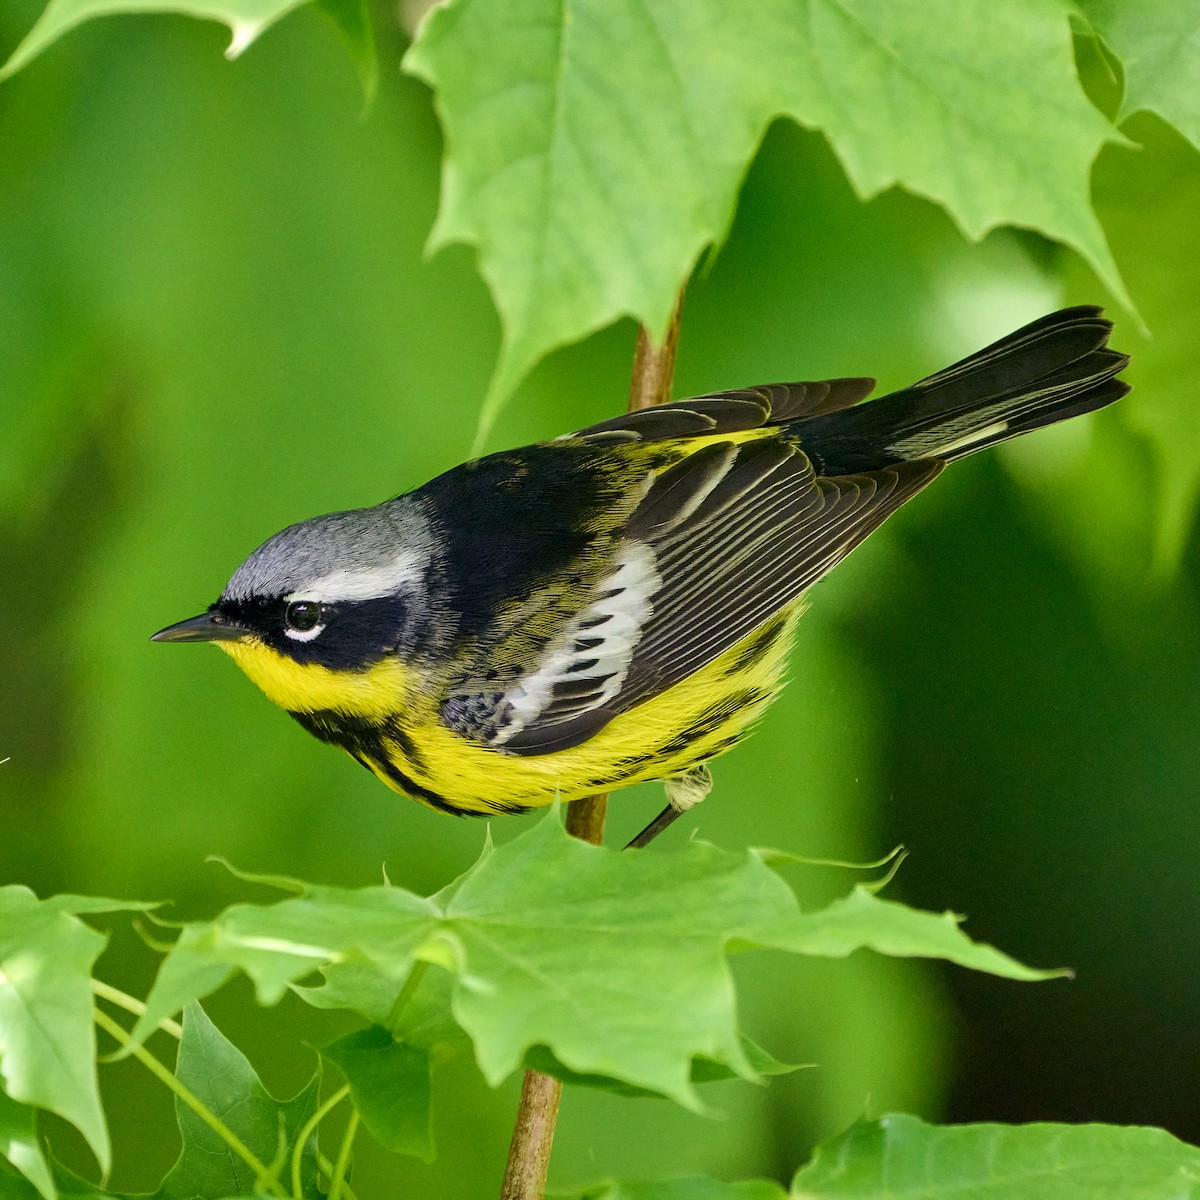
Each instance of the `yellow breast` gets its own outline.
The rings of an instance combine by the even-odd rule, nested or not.
[[[763,714],[781,685],[796,623],[805,605],[800,599],[694,674],[614,719],[594,737],[578,746],[545,755],[513,755],[466,740],[442,724],[437,698],[417,685],[416,674],[393,656],[362,671],[334,670],[314,664],[301,664],[255,640],[218,643],[270,699],[299,718],[317,736],[340,745],[390,787],[431,806],[459,812],[486,813],[520,810],[680,773],[729,749]],[[320,720],[307,721],[304,714],[319,715]],[[336,717],[349,718],[343,727]]]

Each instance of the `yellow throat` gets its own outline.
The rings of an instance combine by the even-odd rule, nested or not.
[[[274,650],[258,639],[247,638],[236,641],[222,641],[214,643],[231,656],[244,673],[275,703],[289,712],[317,712],[330,710],[367,718],[385,718],[401,709],[410,690],[411,672],[393,655],[361,671],[332,669],[316,664],[304,664]]]

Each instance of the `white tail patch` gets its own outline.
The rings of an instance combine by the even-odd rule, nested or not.
[[[992,439],[1008,431],[1009,421],[1003,420],[994,422],[981,428],[976,428],[949,441],[942,441],[947,431],[944,427],[901,440],[889,446],[888,450],[913,458],[937,458],[948,457],[958,452]]]

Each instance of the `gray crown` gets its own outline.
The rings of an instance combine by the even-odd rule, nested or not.
[[[287,527],[263,543],[237,568],[223,592],[222,600],[243,601],[254,598],[276,598],[293,593],[318,580],[338,572],[364,573],[384,569],[406,551],[432,552],[429,523],[415,497],[401,497],[373,507],[326,514]]]

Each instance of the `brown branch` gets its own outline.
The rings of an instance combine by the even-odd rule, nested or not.
[[[544,1195],[554,1131],[562,1087],[561,1082],[552,1077],[530,1069],[525,1073],[500,1200],[540,1200]]]
[[[500,1200],[543,1200],[562,1085],[553,1077],[528,1069],[524,1078]],[[632,411],[667,402],[670,398],[683,295],[681,287],[663,344],[656,347],[644,326],[639,328],[634,358],[628,409]],[[600,794],[582,798],[571,803],[567,809],[566,829],[572,836],[596,845],[602,845],[608,795]]]
[[[645,326],[639,327],[630,386],[628,412],[668,402],[670,398],[684,293],[682,287],[677,296],[670,323],[662,345],[656,347]],[[599,794],[578,799],[568,807],[566,830],[576,837],[594,844],[602,844],[608,794]]]
[[[640,326],[636,345],[629,397],[628,410],[633,411],[670,402],[674,367],[684,292],[682,287],[676,299],[669,326],[662,345],[655,346],[646,328]]]

